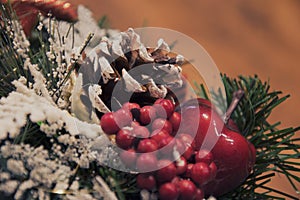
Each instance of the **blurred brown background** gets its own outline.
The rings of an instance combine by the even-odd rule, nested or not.
[[[271,122],[282,121],[282,127],[295,126],[300,126],[300,114],[299,110],[300,94],[300,0],[264,0],[244,1],[232,0],[222,4],[221,1],[213,0],[208,1],[176,0],[153,1],[148,0],[142,1],[135,0],[127,1],[109,0],[111,1],[97,0],[73,0],[72,2],[84,4],[92,10],[95,18],[99,19],[102,15],[107,15],[109,20],[110,27],[123,31],[130,27],[136,28],[144,26],[150,26],[168,28],[181,32],[191,37],[200,43],[209,53],[219,68],[220,71],[234,77],[241,74],[246,75],[252,75],[257,74],[262,80],[266,80],[270,79],[272,89],[281,90],[286,94],[291,94],[291,98],[277,108],[271,116]],[[272,184],[285,191],[296,194],[283,178],[277,178]]]

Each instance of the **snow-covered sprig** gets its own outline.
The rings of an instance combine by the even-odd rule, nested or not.
[[[82,185],[80,176],[83,169],[89,169],[91,163],[105,163],[105,158],[97,155],[106,149],[107,145],[98,146],[98,137],[102,135],[101,127],[96,124],[90,124],[80,120],[69,112],[70,98],[73,88],[75,72],[72,68],[81,55],[77,56],[74,63],[74,56],[64,50],[66,43],[55,44],[61,40],[63,36],[57,37],[46,32],[47,28],[40,22],[37,30],[38,36],[31,44],[25,35],[20,24],[15,18],[5,7],[1,7],[2,17],[0,40],[1,49],[0,70],[1,87],[0,92],[0,122],[1,126],[0,133],[1,154],[0,191],[0,195],[7,195],[16,199],[31,198],[49,199],[51,195],[64,195],[60,198],[71,199],[81,199],[85,197],[91,199],[111,199],[114,195],[99,175],[88,180]],[[48,19],[51,25],[51,30],[58,30],[58,22],[52,19]],[[82,46],[73,47],[79,49],[81,54],[88,43],[83,41]],[[100,87],[96,92],[102,91]],[[58,90],[58,95],[54,94]],[[88,187],[93,184],[93,188]],[[45,33],[49,34],[46,38]]]
[[[20,133],[20,129],[25,125],[27,121],[27,116],[34,123],[44,122],[41,126],[42,131],[50,135],[56,134],[56,131],[64,128],[70,135],[83,135],[89,138],[94,138],[102,134],[101,126],[94,124],[89,124],[85,122],[79,120],[66,111],[58,108],[53,102],[49,102],[45,97],[39,95],[33,90],[28,88],[24,85],[18,81],[14,81],[14,85],[16,86],[16,92],[11,92],[7,98],[2,98],[0,101],[0,111],[1,115],[0,120],[1,127],[0,128],[0,137],[2,140],[8,137],[13,139]]]

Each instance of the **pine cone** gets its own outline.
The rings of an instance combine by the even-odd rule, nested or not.
[[[111,39],[103,38],[99,45],[91,51],[86,59],[77,71],[78,75],[82,74],[82,84],[84,92],[80,97],[81,101],[86,107],[89,113],[94,107],[98,116],[107,111],[112,108],[112,103],[122,104],[129,101],[139,103],[141,106],[153,103],[157,98],[176,98],[172,91],[175,88],[182,87],[183,83],[181,76],[181,66],[185,59],[180,55],[170,56],[170,48],[161,38],[156,48],[147,48],[140,42],[140,36],[133,31],[133,29],[129,29],[125,32],[122,32],[118,37]],[[101,87],[101,92],[95,92],[90,86],[97,84]]]

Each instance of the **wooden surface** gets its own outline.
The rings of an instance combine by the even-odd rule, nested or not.
[[[262,80],[270,80],[272,89],[281,90],[286,94],[291,94],[291,98],[274,111],[270,119],[273,122],[282,121],[282,127],[295,126],[300,126],[300,111],[299,113],[300,92],[300,1],[296,0],[269,0],[241,1],[235,0],[227,1],[223,4],[219,1],[214,0],[206,1],[179,0],[149,1],[151,0],[143,1],[134,0],[128,1],[122,1],[112,0],[108,1],[100,0],[72,0],[76,4],[81,3],[90,8],[94,13],[95,18],[99,18],[104,15],[108,16],[111,27],[123,31],[130,27],[135,28],[145,26],[152,26],[172,29],[183,33],[191,37],[200,43],[208,52],[219,67],[220,71],[234,77],[241,74],[246,75],[258,74]],[[284,178],[277,178],[272,184],[283,190],[293,194],[295,193]]]

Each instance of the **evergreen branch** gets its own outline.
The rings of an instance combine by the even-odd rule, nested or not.
[[[109,184],[112,191],[116,192],[117,195],[120,200],[131,199],[135,199],[137,198],[139,194],[139,190],[136,185],[136,175],[124,172],[121,172],[111,168],[105,167],[100,167],[99,169],[99,173],[104,180]]]

